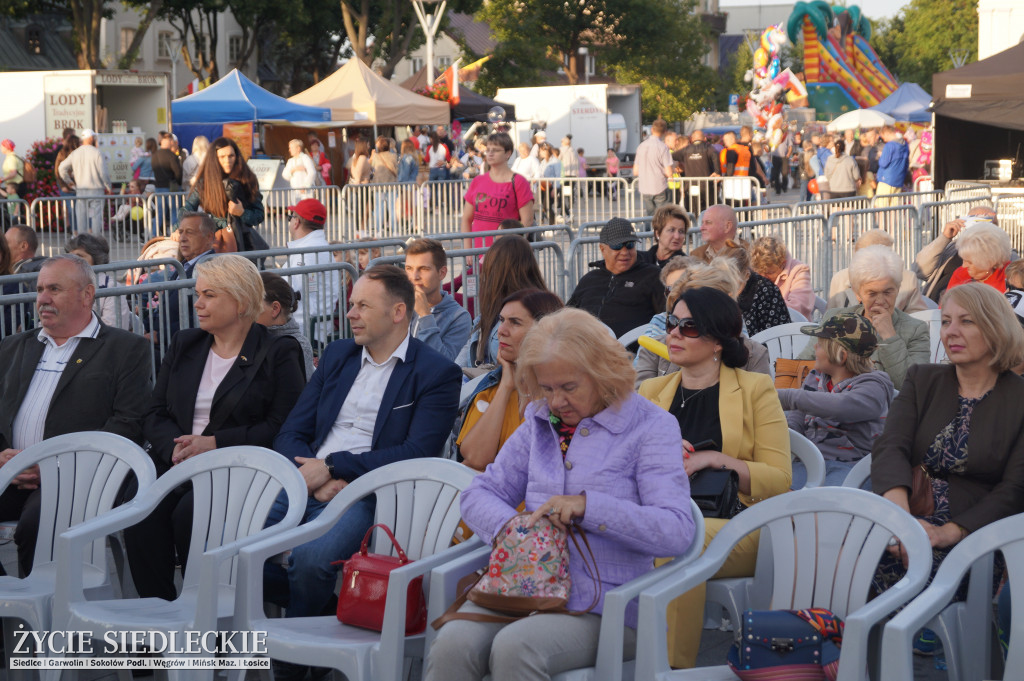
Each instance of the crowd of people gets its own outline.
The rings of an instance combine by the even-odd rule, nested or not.
[[[797,388],[775,388],[766,348],[751,337],[791,320],[791,310],[811,320],[816,302],[808,264],[794,259],[778,237],[739,240],[735,211],[707,196],[700,224],[703,245],[686,254],[687,212],[658,187],[680,168],[703,162],[700,176],[754,169],[757,159],[728,134],[719,154],[697,132],[681,150],[657,121],[640,169],[641,194],[653,214],[654,246],[643,252],[632,222],[613,217],[599,231],[600,256],[563,302],[545,279],[528,240],[517,234],[474,238],[472,233],[531,224],[534,197],[527,178],[579,176],[580,168],[569,138],[558,151],[543,139],[517,150],[504,132],[482,139],[482,161],[463,198],[466,243],[488,249],[466,272],[476,289],[459,291],[442,242],[422,237],[406,245],[404,267],[364,264],[354,281],[261,271],[242,255],[216,253],[226,230],[242,250],[257,248],[263,209],[258,186],[234,142],[223,137],[194,148],[183,212],[174,214],[183,278],[195,280],[194,290],[175,290],[161,305],[187,295],[194,315],[190,328],[172,329],[153,384],[149,375],[152,346],[119,296],[95,296],[110,280],[89,267],[107,262],[110,247],[102,235],[83,228],[65,243],[66,254],[40,259],[34,229],[14,225],[0,242],[0,274],[36,271],[38,327],[16,319],[0,350],[0,466],[47,437],[103,429],[146,445],[158,472],[232,444],[270,447],[296,464],[309,490],[303,521],[313,520],[346,485],[369,471],[401,460],[448,455],[481,472],[461,498],[465,528],[489,542],[520,509],[585,528],[603,581],[589,593],[581,555],[571,554],[572,610],[597,597],[598,606],[582,617],[546,614],[508,625],[457,620],[443,626],[424,668],[428,679],[535,678],[595,662],[603,593],[682,553],[694,541],[710,542],[732,515],[804,484],[807,472],[790,456],[790,428],[816,444],[826,462],[826,485],[839,485],[855,463],[871,455],[873,490],[909,511],[912,468],[925,466],[935,511],[920,518],[931,539],[936,563],[969,532],[1024,509],[1024,422],[1014,410],[1024,390],[1024,323],[1010,300],[1020,302],[1024,273],[991,207],[981,206],[945,226],[908,272],[886,232],[864,232],[848,270],[835,273],[825,315],[801,329],[808,341],[800,357],[814,365]],[[265,566],[266,595],[294,618],[329,613],[337,574],[331,563],[353,555],[375,516],[372,497],[355,504],[329,532]],[[182,487],[125,536],[129,564],[139,595],[174,599],[176,566],[185,567],[191,532],[191,490]],[[327,206],[303,192],[323,172],[301,140],[292,140],[289,267],[330,263]],[[18,573],[30,574],[40,510],[39,471],[26,470],[0,496],[0,520],[17,520]],[[739,493],[725,517],[706,518],[704,537],[696,537],[689,504],[690,478],[707,469],[735,471]],[[839,179],[828,191],[845,194],[850,178],[883,194],[903,186],[889,171],[893,139],[877,154],[879,166],[858,176],[853,147],[838,139],[822,168]],[[675,667],[694,666],[703,622],[704,590],[685,593],[669,610],[670,659]],[[409,177],[404,157],[419,157],[380,138],[371,157],[364,141],[355,142],[351,179]],[[158,193],[186,180],[171,140],[135,158],[140,182],[152,180]],[[450,146],[433,130],[416,141],[432,176],[451,172]],[[926,296],[939,302],[946,364],[933,364],[928,324],[909,314],[927,307]],[[737,545],[718,577],[752,576],[759,543],[754,534]],[[79,164],[91,157],[88,132],[61,164],[70,191],[90,190]],[[874,585],[881,591],[896,582],[907,561],[895,544],[879,566]],[[341,296],[351,338],[330,342],[323,320]],[[616,340],[639,326],[665,347],[663,355]],[[277,678],[305,679],[305,667],[280,664]],[[635,610],[627,613],[626,651],[635,650]],[[282,499],[269,511],[268,526],[285,516]],[[543,194],[535,199],[554,210],[567,205]],[[460,399],[467,380],[479,381]]]

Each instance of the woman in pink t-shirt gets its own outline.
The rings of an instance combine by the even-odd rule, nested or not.
[[[494,133],[486,138],[486,171],[473,179],[465,195],[465,201],[461,224],[463,233],[498,229],[501,222],[506,219],[517,219],[528,227],[534,224],[534,198],[528,179],[512,172],[508,164],[514,148],[512,140],[507,133]],[[493,241],[493,236],[479,239],[466,240],[466,247],[490,246]]]

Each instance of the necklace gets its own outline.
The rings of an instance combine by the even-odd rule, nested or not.
[[[704,388],[700,389],[693,393],[688,396],[686,394],[686,389],[680,386],[680,397],[681,401],[680,406],[681,408],[685,408],[687,400],[691,400],[712,386],[707,386]]]

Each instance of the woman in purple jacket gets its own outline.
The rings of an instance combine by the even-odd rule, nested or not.
[[[532,521],[547,514],[557,526],[575,524],[587,532],[601,579],[600,595],[652,569],[654,556],[682,554],[694,539],[694,523],[690,514],[688,481],[683,467],[681,434],[673,416],[632,392],[634,375],[629,356],[594,317],[580,310],[568,308],[544,317],[531,329],[521,345],[516,376],[521,394],[534,396],[523,423],[505,443],[494,462],[462,493],[461,505],[464,522],[485,541],[490,541],[517,513],[516,506],[524,500]],[[444,625],[429,653],[425,678],[429,681],[479,680],[488,674],[499,680],[545,679],[564,670],[595,665],[603,599],[592,612],[585,615],[538,614],[507,625],[456,620]],[[586,608],[594,599],[594,586],[580,556],[570,547],[570,574],[573,586],[567,606],[572,611]],[[635,649],[636,604],[626,612],[627,654]],[[469,612],[489,612],[469,602],[460,609]]]

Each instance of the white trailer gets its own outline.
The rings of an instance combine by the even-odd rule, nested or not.
[[[137,136],[155,137],[158,131],[169,129],[170,100],[166,73],[105,70],[66,70],[0,73],[0,89],[9,95],[0,112],[0,129],[15,142],[18,155],[26,153],[33,142],[46,138],[61,138],[64,128],[72,128],[78,133],[85,127],[99,132],[98,145],[106,158],[111,179],[115,183],[127,181],[133,175],[127,158]]]
[[[558,147],[563,136],[571,134],[573,148],[582,148],[589,168],[603,169],[608,148],[614,149],[620,158],[634,154],[640,141],[642,120],[641,113],[640,85],[595,84],[590,85],[499,88],[495,96],[495,100],[515,104],[517,120],[513,127],[515,142],[528,142],[535,130],[545,130],[549,142]]]

